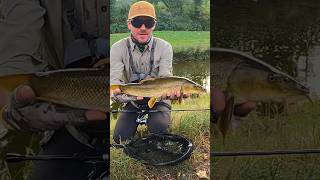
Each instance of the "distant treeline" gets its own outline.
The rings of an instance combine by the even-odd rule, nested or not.
[[[148,2],[153,3],[156,9],[157,19],[157,30],[160,31],[164,30],[181,31],[210,31],[210,0],[148,0]],[[110,27],[111,33],[128,32],[127,23],[127,17],[129,9],[131,4],[138,0],[111,0],[110,3],[111,26]]]

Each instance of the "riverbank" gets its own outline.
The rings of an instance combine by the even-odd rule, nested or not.
[[[280,114],[272,114],[272,116],[264,117],[257,116],[254,112],[248,118],[244,119],[240,127],[230,132],[224,140],[220,137],[216,137],[211,143],[215,151],[259,151],[284,150],[315,149],[320,147],[320,102],[313,104],[307,103],[293,106],[288,116]],[[211,168],[213,179],[229,179],[226,177],[236,177],[241,180],[254,179],[318,179],[320,176],[320,155],[283,155],[281,156],[267,156],[245,157],[226,157],[212,158]]]
[[[167,41],[172,45],[174,53],[174,61],[187,60],[208,60],[209,58],[210,35],[210,31],[155,31],[153,36],[161,38]],[[119,33],[117,34],[111,34],[110,37],[110,43],[111,45],[117,41],[121,39],[129,36],[129,33]]]

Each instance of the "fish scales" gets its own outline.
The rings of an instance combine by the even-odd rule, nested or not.
[[[185,78],[172,76],[170,77],[164,77],[153,79],[143,81],[140,83],[133,83],[125,85],[123,85],[120,87],[122,91],[126,94],[137,96],[150,97],[158,97],[172,92],[173,91],[181,91],[184,93],[198,93],[205,92],[205,89],[201,86],[196,83]]]
[[[291,95],[297,94],[307,94],[309,89],[289,75],[258,59],[254,57],[248,55],[244,53],[232,50],[220,48],[211,48],[213,61],[211,72],[211,86],[216,87],[221,90],[236,93],[240,93],[245,96],[250,93],[254,92],[258,93],[258,91],[262,92],[265,86],[265,91],[272,90],[278,89],[278,91],[273,93],[273,95],[278,95],[282,94],[284,97],[288,95],[288,92],[292,92]],[[277,75],[279,81],[268,79],[273,75]],[[248,91],[247,93],[242,90],[250,88],[252,92]],[[291,85],[290,85],[286,82],[291,82]],[[255,100],[259,100],[259,98],[252,99]],[[268,99],[263,99],[260,97],[262,101]],[[279,82],[283,79],[283,83]]]
[[[222,48],[211,48],[212,57],[211,78],[211,86],[218,88],[225,93],[225,101],[226,105],[217,122],[218,126],[224,137],[231,123],[231,117],[233,114],[233,109],[237,99],[243,101],[243,100],[267,102],[284,102],[294,97],[302,97],[310,100],[309,93],[309,88],[306,87],[287,74],[256,58],[241,52]]]
[[[76,108],[99,110],[106,112],[108,108],[109,104],[108,98],[109,80],[109,75],[105,69],[68,69],[66,70],[61,70],[45,72],[35,73],[31,73],[21,74],[30,77],[28,81],[23,84],[30,85],[35,92],[37,99],[43,100],[51,102]],[[5,76],[0,78],[6,78]]]
[[[211,85],[216,87],[222,90],[225,90],[227,87],[228,78],[233,71],[237,64],[241,62],[240,60],[233,58],[225,58],[222,56],[216,55],[215,57],[214,55],[212,70],[211,68],[212,83]]]

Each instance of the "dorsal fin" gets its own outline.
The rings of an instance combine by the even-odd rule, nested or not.
[[[153,81],[157,78],[150,78],[146,79],[139,81],[139,83],[143,83],[151,81]]]

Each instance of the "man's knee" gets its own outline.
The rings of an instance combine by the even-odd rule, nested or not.
[[[151,113],[149,114],[149,118],[147,122],[148,128],[150,133],[166,133],[169,127],[171,120],[171,114],[170,110],[171,108],[169,105],[165,104],[160,104],[156,106],[156,110],[161,111],[159,112]]]
[[[120,143],[121,141],[125,141],[130,138],[134,136],[137,126],[138,125],[130,123],[126,124],[122,123],[117,123],[116,127],[113,134],[113,139],[116,143]]]
[[[168,130],[170,122],[170,120],[164,119],[154,119],[148,123],[148,128],[150,133],[166,133]]]
[[[113,135],[113,140],[117,143],[121,142],[119,141],[124,141],[133,136],[134,136],[136,130],[138,125],[137,124],[136,122],[137,114],[133,113],[121,113],[115,127]],[[131,111],[131,109],[127,109],[129,108],[125,109]]]

